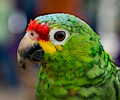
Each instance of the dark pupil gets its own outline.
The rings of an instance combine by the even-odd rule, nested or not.
[[[58,40],[59,41],[60,41],[64,40],[65,36],[65,32],[63,31],[58,31],[57,33],[56,31],[54,38]]]

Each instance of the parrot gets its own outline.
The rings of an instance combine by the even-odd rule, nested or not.
[[[36,17],[34,20],[31,19],[27,28],[25,35],[21,41],[18,47],[17,53],[17,57],[18,65],[25,69],[25,63],[27,59],[34,62],[38,63],[40,66],[40,70],[38,74],[38,78],[35,89],[36,100],[120,100],[120,72],[119,68],[115,65],[115,61],[113,59],[110,54],[105,51],[100,40],[100,36],[85,22],[81,19],[71,14],[59,13],[55,13],[53,14],[49,14]]]

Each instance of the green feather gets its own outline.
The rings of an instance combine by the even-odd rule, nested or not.
[[[70,35],[62,46],[62,51],[58,51],[52,55],[48,53],[44,53],[44,59],[46,60],[47,64],[42,66],[39,73],[38,77],[39,79],[36,86],[36,90],[37,100],[120,100],[120,71],[117,70],[113,59],[104,49],[100,41],[100,37],[95,33],[89,25],[80,19],[72,15],[66,14],[49,14],[51,15],[46,15],[37,17],[36,20],[40,23],[47,23],[51,30],[55,27],[69,31]]]

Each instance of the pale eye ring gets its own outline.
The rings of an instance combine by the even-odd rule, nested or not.
[[[64,29],[52,29],[49,33],[49,38],[52,43],[56,45],[63,45],[68,37],[70,36],[70,32]]]

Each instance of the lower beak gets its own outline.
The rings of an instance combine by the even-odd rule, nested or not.
[[[44,60],[43,61],[44,57],[44,52],[40,46],[38,42],[35,41],[34,44],[31,39],[28,38],[30,37],[25,36],[24,37],[21,41],[18,48],[17,53],[17,58],[19,66],[23,67],[25,70],[25,63],[26,59],[27,59],[38,62],[43,62]]]

